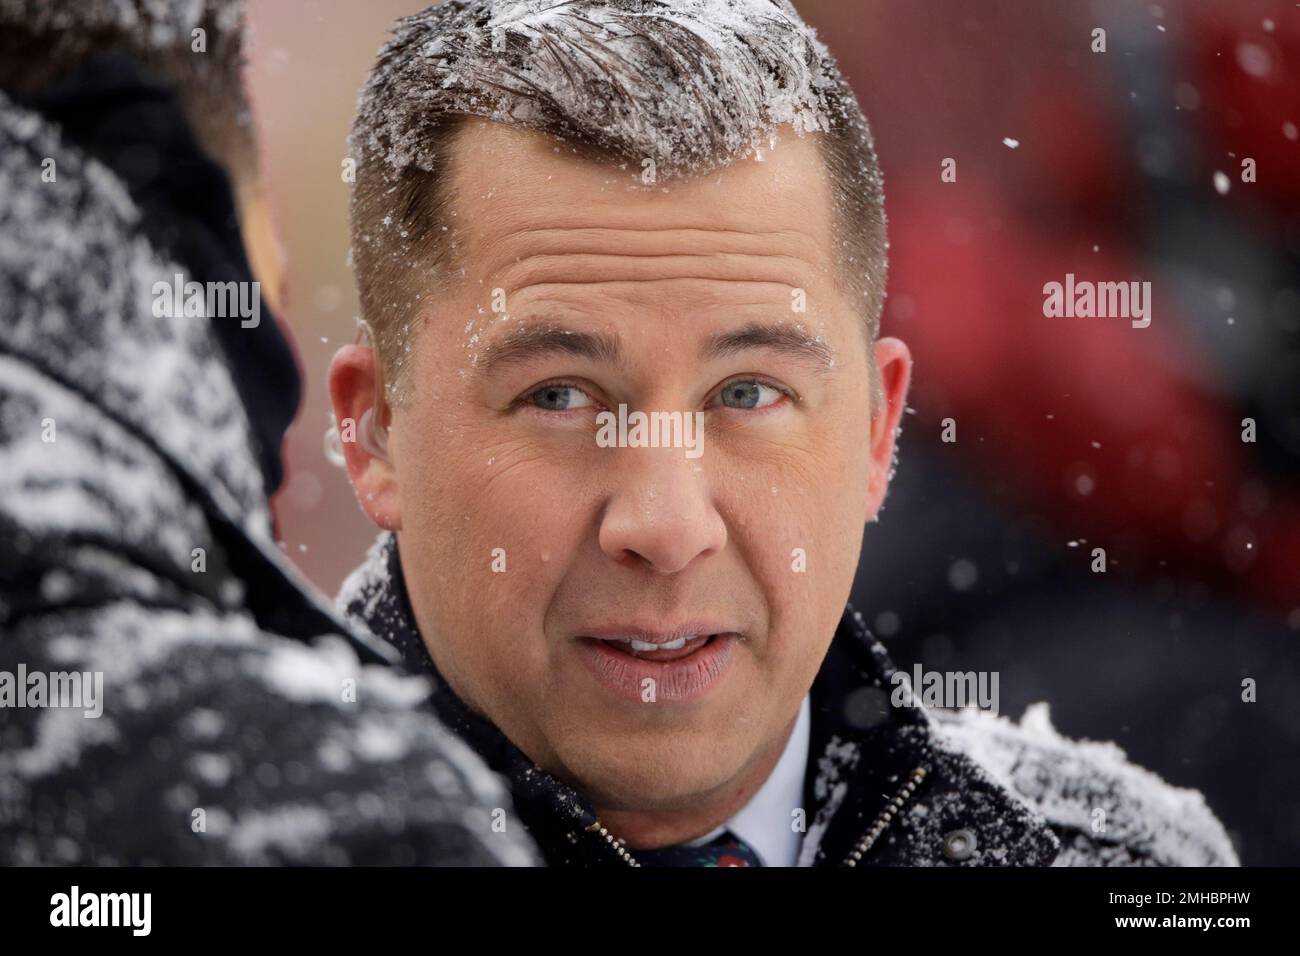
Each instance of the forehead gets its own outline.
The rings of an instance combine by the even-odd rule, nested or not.
[[[546,135],[481,120],[471,120],[457,133],[451,176],[453,225],[467,277],[488,278],[521,261],[578,252],[635,258],[741,257],[776,281],[805,284],[831,272],[833,255],[831,188],[815,135],[783,129],[773,148],[697,176],[660,179],[648,163],[597,157]],[[674,270],[664,262],[666,279]]]

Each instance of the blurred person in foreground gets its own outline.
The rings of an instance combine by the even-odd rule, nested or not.
[[[300,398],[294,356],[260,298],[240,233],[256,215],[255,146],[242,85],[242,13],[239,3],[0,0],[0,713],[0,861],[7,864],[390,863],[491,865],[531,863],[535,855],[525,835],[492,827],[492,811],[509,806],[506,791],[476,757],[420,705],[429,684],[396,674],[392,652],[351,632],[297,579],[275,547],[267,499],[280,480],[280,444]]]
[[[868,124],[826,49],[784,0],[501,2],[448,2],[399,21],[363,92],[353,131],[352,251],[369,341],[340,350],[331,368],[331,394],[348,470],[362,508],[384,532],[338,598],[345,611],[440,687],[430,701],[444,721],[510,781],[517,811],[551,865],[1233,865],[1233,846],[1198,792],[1173,787],[1128,761],[1113,744],[1066,741],[1038,706],[1020,721],[925,708],[847,603],[863,532],[883,504],[912,365],[904,343],[878,335],[887,268],[883,192]]]

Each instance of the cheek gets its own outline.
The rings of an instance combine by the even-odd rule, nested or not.
[[[424,576],[438,594],[448,612],[526,624],[534,635],[540,623],[540,613],[563,573],[586,525],[576,517],[575,486],[582,472],[570,473],[555,454],[548,454],[534,442],[501,437],[492,425],[443,421],[439,424],[413,417],[406,426],[398,472],[405,544],[423,551]],[[507,629],[512,634],[520,633],[519,627]]]
[[[841,441],[839,429],[762,457],[752,456],[728,469],[735,477],[719,500],[734,545],[761,586],[769,606],[774,666],[803,674],[806,662],[815,658],[810,649],[828,643],[850,594],[863,534],[869,459],[865,442]]]
[[[824,571],[827,560],[842,556],[844,541],[855,542],[861,537],[871,460],[866,439],[853,441],[853,426],[827,427],[799,435],[797,442],[767,444],[730,457],[723,469],[731,492],[729,505],[742,529],[778,531],[781,542],[790,541],[789,547],[803,547],[809,559],[816,555]]]
[[[562,493],[566,477],[556,474],[554,460],[519,442],[491,442],[481,430],[424,428],[422,437],[403,443],[404,458],[398,466],[403,522],[401,544],[408,587],[422,633],[441,636],[439,661],[460,693],[479,709],[493,713],[525,740],[528,720],[520,716],[546,698],[550,642],[541,639],[545,615],[582,528]]]

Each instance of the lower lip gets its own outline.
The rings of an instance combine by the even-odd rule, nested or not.
[[[638,703],[685,702],[701,698],[721,683],[732,662],[734,649],[739,639],[735,633],[719,635],[689,656],[671,661],[654,661],[641,659],[612,647],[608,641],[582,637],[575,639],[579,655],[598,683],[620,698]]]

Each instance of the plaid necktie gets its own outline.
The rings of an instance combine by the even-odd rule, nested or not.
[[[710,842],[700,846],[678,845],[652,850],[633,850],[636,860],[644,866],[710,866],[759,867],[763,865],[757,853],[744,842],[727,830]]]

